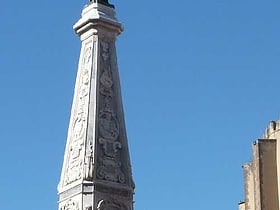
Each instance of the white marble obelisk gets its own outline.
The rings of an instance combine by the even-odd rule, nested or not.
[[[74,25],[74,29],[81,39],[82,43],[74,94],[63,165],[60,182],[58,186],[59,202],[59,210],[133,210],[133,198],[134,186],[131,169],[121,96],[120,86],[117,63],[115,44],[116,37],[122,32],[122,26],[115,17],[115,11],[113,6],[109,4],[91,2],[83,9],[81,19]]]

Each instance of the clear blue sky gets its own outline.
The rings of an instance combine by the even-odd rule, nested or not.
[[[116,7],[118,17],[125,27],[117,42],[118,58],[134,178],[136,183],[135,210],[167,210],[174,209],[185,210],[189,209],[202,210],[237,210],[237,203],[243,199],[243,177],[241,165],[251,159],[251,142],[260,137],[269,121],[280,117],[280,40],[280,23],[280,0],[189,0],[185,1],[111,0]],[[57,210],[56,188],[60,175],[80,47],[80,40],[74,33],[72,26],[79,18],[85,0],[39,1],[31,0],[17,1],[2,1],[0,8],[1,41],[0,50],[0,122],[1,132],[0,163],[1,167],[0,180],[0,192],[1,210]]]

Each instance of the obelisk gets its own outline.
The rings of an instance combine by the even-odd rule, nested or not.
[[[75,87],[64,158],[60,181],[58,186],[59,202],[59,210],[133,210],[133,203],[134,183],[132,177],[131,167],[126,132],[119,79],[115,43],[116,38],[123,30],[120,22],[116,19],[114,6],[110,4],[107,0],[100,0],[96,2],[90,1],[83,9],[81,17],[73,27],[76,32],[80,37],[81,41],[81,50]]]

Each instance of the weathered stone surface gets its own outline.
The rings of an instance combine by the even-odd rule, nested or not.
[[[252,163],[248,163],[243,165],[244,176],[245,194],[245,202],[244,204],[247,210],[251,210],[255,209],[255,187],[254,180],[253,165]]]
[[[59,202],[59,210],[91,210],[96,209],[129,210],[133,210],[133,196],[134,186],[131,169],[121,96],[115,44],[116,37],[122,32],[122,26],[115,17],[115,13],[114,8],[106,5],[95,3],[91,3],[83,9],[82,16],[80,20],[74,25],[74,29],[81,38],[82,43],[74,94],[64,159],[60,182],[58,186]]]
[[[263,139],[259,139],[253,143],[253,157],[251,162],[243,165],[244,173],[245,199],[244,204],[239,205],[240,209],[249,210],[279,210],[279,172],[280,172],[279,168],[280,146],[280,122],[271,121],[263,136]]]

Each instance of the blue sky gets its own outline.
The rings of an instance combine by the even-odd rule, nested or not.
[[[235,0],[141,1],[112,1],[116,8],[118,19],[123,23],[125,30],[117,40],[118,59],[134,178],[136,183],[135,210],[203,209],[224,210],[237,210],[237,203],[243,199],[243,178],[241,164],[251,159],[251,142],[260,137],[270,120],[279,118],[280,112],[279,82],[280,78],[280,29],[280,2],[275,0]],[[60,175],[80,47],[80,41],[72,29],[72,25],[78,20],[85,1],[42,1],[28,0],[26,1],[2,1],[0,9],[1,36],[0,59],[0,93],[1,97],[0,112],[1,139],[0,156],[1,173],[0,178],[0,193],[1,209],[10,210],[52,210],[57,209],[57,194],[56,188]]]

